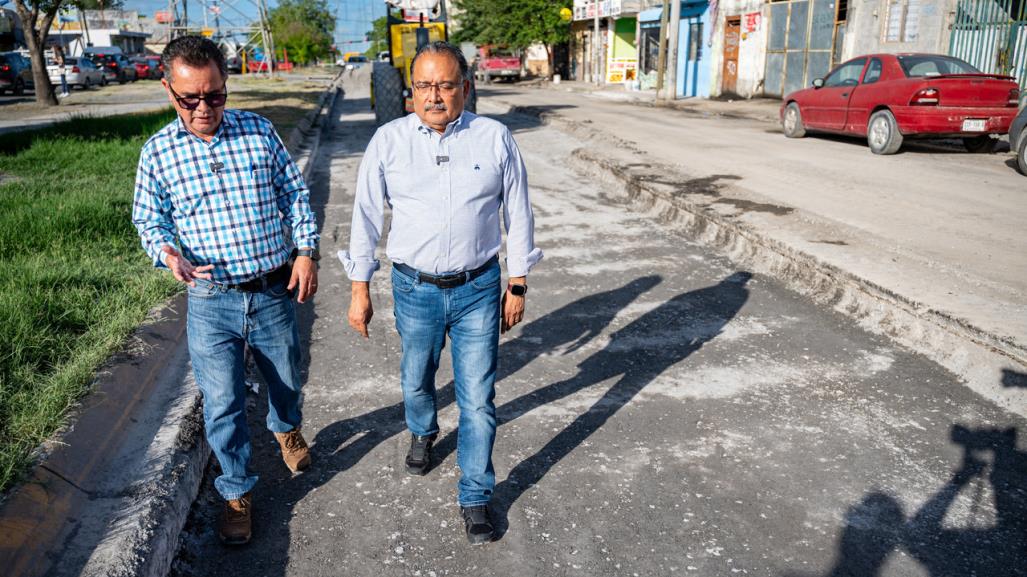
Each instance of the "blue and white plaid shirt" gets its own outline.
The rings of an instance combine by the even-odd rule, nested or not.
[[[232,284],[243,282],[271,272],[287,262],[292,246],[316,248],[319,239],[315,217],[309,205],[309,193],[302,176],[270,122],[261,116],[244,111],[226,110],[216,135],[207,142],[190,133],[178,118],[163,128],[143,145],[138,167],[132,218],[146,250],[157,268],[164,267],[162,247],[180,245],[183,256],[196,266],[213,264],[212,280]]]

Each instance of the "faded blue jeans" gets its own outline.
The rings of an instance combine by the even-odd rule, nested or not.
[[[393,269],[392,276],[396,326],[402,342],[401,378],[407,427],[415,436],[438,434],[435,377],[447,335],[451,338],[456,400],[460,412],[457,451],[457,461],[461,470],[458,501],[462,507],[487,504],[495,487],[495,474],[491,458],[496,432],[496,412],[494,403],[500,316],[500,267],[497,261],[484,273],[459,287],[444,289],[419,281]]]
[[[250,469],[251,445],[245,410],[246,398],[244,345],[248,344],[254,359],[267,384],[270,410],[265,421],[272,432],[288,432],[301,425],[300,393],[301,385],[299,340],[292,294],[286,288],[286,282],[272,284],[263,292],[242,292],[197,278],[195,287],[188,287],[187,333],[193,371],[204,400],[203,412],[207,439],[223,471],[215,481],[215,487],[225,500],[239,498],[253,488],[258,478]]]

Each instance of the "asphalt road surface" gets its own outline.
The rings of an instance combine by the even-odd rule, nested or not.
[[[848,321],[672,232],[627,203],[626,195],[568,167],[577,138],[482,99],[479,112],[492,112],[513,130],[528,167],[537,222],[536,241],[547,256],[531,274],[525,322],[502,338],[496,400],[500,423],[494,456],[498,484],[492,507],[502,538],[476,549],[466,543],[456,501],[456,413],[448,358],[438,376],[441,434],[434,467],[426,477],[408,477],[401,462],[408,446],[398,381],[400,349],[392,315],[387,265],[371,285],[376,313],[366,342],[345,325],[350,286],[335,252],[347,247],[356,168],[374,128],[365,86],[356,75],[347,85],[310,186],[322,228],[322,287],[313,304],[301,307],[301,329],[310,354],[305,359],[305,432],[315,459],[309,471],[291,477],[263,423],[265,389],[251,397],[250,425],[255,439],[254,468],[261,477],[254,499],[255,535],[250,545],[232,550],[217,543],[216,521],[220,503],[208,476],[190,516],[173,576],[523,575],[1008,576],[1027,572],[1027,422],[976,396],[945,370]]]

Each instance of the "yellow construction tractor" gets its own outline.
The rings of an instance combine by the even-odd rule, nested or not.
[[[375,112],[376,122],[379,126],[413,111],[412,89],[410,63],[419,48],[431,42],[448,39],[447,16],[444,0],[387,0],[387,26],[389,53],[389,61],[377,61],[373,63],[371,79],[371,105]],[[465,110],[476,112],[476,95],[473,72],[469,71],[467,80],[471,81],[471,91],[465,103]]]

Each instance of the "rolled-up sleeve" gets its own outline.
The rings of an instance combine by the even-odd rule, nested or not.
[[[506,130],[503,134],[504,144],[507,150],[507,157],[503,169],[504,188],[503,193],[503,208],[504,220],[507,233],[507,268],[509,276],[514,277],[525,276],[543,257],[542,251],[534,245],[534,220],[528,192],[527,173],[518,148],[510,132]]]
[[[173,210],[170,196],[162,185],[157,175],[152,153],[148,148],[144,146],[138,163],[132,214],[132,221],[138,232],[143,248],[151,258],[156,268],[166,268],[162,259],[164,246],[174,246],[176,237],[175,226],[171,215]]]
[[[319,240],[316,218],[311,208],[309,198],[310,194],[302,175],[274,128],[268,122],[268,137],[275,168],[273,180],[278,208],[292,232],[292,238],[296,247],[317,248]]]
[[[370,281],[374,272],[380,268],[380,262],[375,257],[376,247],[381,238],[384,224],[384,214],[387,190],[380,151],[380,131],[374,136],[369,144],[359,167],[351,225],[349,251],[339,251],[338,256],[342,262],[349,278],[353,281]]]

